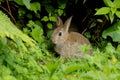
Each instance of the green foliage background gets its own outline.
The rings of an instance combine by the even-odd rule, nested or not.
[[[82,3],[83,1],[82,5],[87,7],[85,11],[89,12],[88,16],[92,16],[88,21],[87,25],[91,25],[88,28],[92,31],[85,31],[84,35],[89,36],[89,37],[94,46],[93,47],[93,54],[92,56],[88,55],[86,55],[86,59],[78,59],[74,58],[70,59],[62,59],[56,56],[55,52],[53,49],[53,45],[50,40],[50,37],[54,28],[54,22],[56,22],[56,15],[60,16],[65,17],[68,15],[67,11],[68,4],[74,3],[71,5],[77,6],[78,3],[79,5],[79,0],[66,0],[62,1],[58,0],[54,1],[55,0],[44,0],[40,1],[34,0],[0,0],[1,4],[0,5],[0,80],[109,80],[107,79],[115,80],[119,80],[120,76],[120,44],[119,46],[120,38],[120,27],[120,23],[119,19],[120,17],[120,13],[119,9],[120,7],[118,4],[120,0],[113,0],[115,1],[107,0],[103,0],[102,7],[101,4],[98,10],[97,8],[95,13],[93,9],[94,8],[88,8],[87,5],[88,0],[83,0]],[[90,17],[85,16],[85,17],[82,22],[82,23]],[[100,25],[103,24],[102,26]],[[95,32],[90,32],[93,31]]]

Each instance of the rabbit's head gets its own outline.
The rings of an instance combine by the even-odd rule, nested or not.
[[[60,17],[57,17],[57,22],[56,23],[57,27],[53,32],[51,39],[54,44],[58,44],[65,43],[63,42],[67,39],[69,32],[68,32],[70,25],[72,17],[68,18],[63,25],[63,22]]]

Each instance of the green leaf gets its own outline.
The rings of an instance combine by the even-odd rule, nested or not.
[[[49,13],[51,13],[55,10],[53,6],[49,5],[45,7],[46,11]]]
[[[50,20],[49,19],[47,16],[44,16],[41,20],[46,22]]]
[[[52,27],[52,23],[47,23],[47,27],[50,29],[52,29],[53,25]]]
[[[33,28],[34,26],[33,27],[34,23],[32,20],[30,20],[27,25],[28,27]]]
[[[120,8],[120,0],[114,0],[113,5],[114,3],[114,8]]]
[[[47,23],[47,27],[50,29],[52,29],[53,25],[52,27],[52,23]]]
[[[116,11],[116,13],[115,13],[118,18],[120,18],[120,11]]]
[[[81,68],[81,66],[75,64],[75,65],[68,66],[66,70],[65,71],[66,74],[68,74],[77,70],[80,70]]]
[[[112,15],[114,15],[117,10],[116,8],[111,8]]]
[[[49,19],[51,21],[56,22],[56,17],[54,16],[50,16]]]
[[[98,22],[103,22],[103,20],[101,19],[97,19]]]
[[[114,53],[115,51],[115,47],[113,47],[111,43],[108,43],[105,49],[106,49],[106,52],[110,54],[110,53]],[[112,55],[111,54],[111,56],[112,56]]]
[[[19,16],[22,17],[25,15],[26,11],[25,9],[21,8],[19,8],[18,11]]]
[[[36,27],[32,30],[31,34],[34,39],[39,42],[43,42],[43,38],[44,40],[43,35],[43,30],[38,26],[34,26]]]
[[[88,53],[86,52],[90,51],[91,47],[90,49],[90,45],[88,45],[84,44],[84,45],[78,47],[78,51],[84,53]]]
[[[20,5],[24,5],[22,0],[15,0],[13,1]]]
[[[110,0],[103,0],[106,6],[113,7],[113,2]]]
[[[60,4],[59,7],[60,9],[64,9],[66,7],[66,3],[62,3],[64,4]]]
[[[63,14],[63,10],[59,9],[56,11],[58,11],[58,15],[61,16]]]
[[[51,38],[51,36],[53,32],[53,30],[51,30],[47,32],[47,37],[50,38]]]
[[[105,32],[102,33],[102,37],[106,39],[108,35],[109,36],[114,40],[112,41],[119,42],[120,42],[120,21],[118,21],[118,22],[114,24],[114,25],[109,28],[103,31]]]
[[[30,6],[31,6],[30,10],[35,12],[36,13],[38,12],[36,11],[41,11],[41,6],[39,2],[33,2],[35,3],[31,3]]]
[[[116,51],[120,52],[120,45],[119,43],[116,49]]]
[[[3,76],[3,79],[1,80],[18,80],[16,78],[10,75],[6,75],[8,76]]]
[[[33,16],[31,13],[26,15],[29,20],[30,20],[34,17]]]
[[[28,9],[30,9],[30,1],[32,0],[22,0],[24,4],[27,8]]]
[[[109,14],[109,16],[111,23],[113,22],[114,18],[114,13],[113,15],[111,11]]]
[[[59,60],[53,63],[53,62],[46,63],[48,64],[46,65],[50,73],[50,76],[54,76],[52,75],[54,74],[56,70],[58,70],[61,63],[61,61]],[[54,65],[53,66],[53,64],[54,64]]]
[[[94,14],[97,15],[101,15],[108,14],[110,12],[110,8],[108,7],[103,7],[99,9],[98,9],[96,13]]]

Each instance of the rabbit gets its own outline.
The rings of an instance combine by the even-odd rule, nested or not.
[[[86,38],[81,34],[77,32],[69,32],[69,28],[71,24],[72,16],[67,19],[63,25],[63,22],[60,17],[57,16],[57,21],[56,23],[57,27],[53,32],[51,38],[52,43],[55,44],[54,50],[61,56],[59,57],[66,58],[70,58],[75,57],[80,58],[84,58],[84,53],[82,53],[78,51],[78,47],[84,45],[84,44],[92,46],[91,45],[91,44],[87,38]],[[88,54],[91,54],[91,51],[89,51]]]

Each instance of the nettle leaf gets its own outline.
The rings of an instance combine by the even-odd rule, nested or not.
[[[110,8],[108,7],[103,7],[99,9],[98,9],[96,13],[94,14],[97,15],[101,15],[108,14],[110,12]]]
[[[111,8],[112,15],[114,15],[117,10],[116,8]]]
[[[50,29],[52,29],[53,25],[52,27],[52,23],[47,23],[47,27]]]
[[[114,2],[113,3],[115,8],[120,8],[120,0],[114,0]]]
[[[51,13],[55,10],[53,6],[49,5],[48,4],[45,8],[48,13]]]
[[[60,68],[61,64],[61,60],[59,60],[55,62],[50,62],[46,64],[46,66],[49,72],[50,72],[50,76],[54,76],[52,75]],[[53,66],[53,64],[54,64],[54,65]]]
[[[36,13],[38,12],[36,11],[41,11],[41,6],[39,2],[33,2],[35,3],[31,3],[30,6],[31,6],[30,10],[35,12]]]
[[[44,40],[43,35],[43,30],[38,26],[34,26],[36,27],[32,30],[31,34],[34,39],[39,42],[43,42],[44,41],[43,38]]]
[[[27,25],[28,27],[33,28],[33,26],[35,23],[31,20],[30,20]]]
[[[54,16],[50,16],[49,19],[51,21],[56,22],[56,17]]]
[[[114,53],[115,51],[115,47],[113,47],[111,43],[108,43],[105,49],[106,49],[106,52],[110,54],[110,53]]]
[[[113,15],[111,11],[109,14],[109,16],[111,23],[113,22],[114,18],[114,13]]]
[[[120,11],[116,11],[116,13],[115,13],[118,18],[120,18]]]
[[[45,21],[45,22],[49,21],[49,18],[46,16],[44,16],[41,20],[41,21]]]
[[[106,6],[112,7],[113,6],[113,2],[110,0],[103,0]]]
[[[30,1],[32,0],[22,0],[25,6],[29,9],[30,9]]]
[[[97,19],[98,22],[103,22],[103,20],[101,19]]]
[[[18,14],[21,18],[22,17],[25,15],[26,11],[25,9],[21,8],[19,8],[18,10]]]
[[[61,9],[58,9],[57,11],[59,16],[60,16],[65,12]]]
[[[64,9],[66,7],[66,3],[62,3],[64,4],[60,4],[59,7],[60,9]]]
[[[14,2],[20,5],[24,5],[22,0],[14,0]]]
[[[75,64],[73,65],[72,65],[66,68],[65,73],[68,74],[70,73],[81,69],[81,66]]]
[[[109,28],[103,31],[105,32],[102,33],[102,37],[106,39],[108,37],[106,36],[110,36],[113,40],[113,41],[118,42],[120,42],[120,21],[118,21],[118,22]]]

